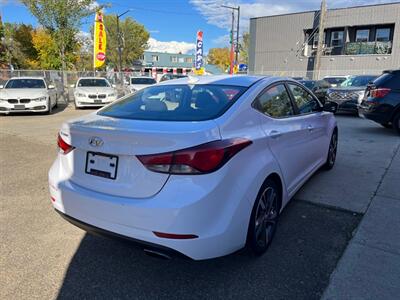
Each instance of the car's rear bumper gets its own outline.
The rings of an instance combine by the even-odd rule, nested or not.
[[[383,124],[387,124],[391,122],[392,110],[387,107],[369,105],[364,103],[359,107],[358,111],[360,116],[364,118],[369,119],[378,123]]]
[[[106,230],[86,223],[67,215],[56,209],[55,210],[59,215],[72,224],[94,235],[96,235],[123,241],[127,241],[136,246],[144,250],[155,253],[159,253],[167,257],[181,257],[186,259],[190,259],[189,257],[177,251],[167,247],[152,243],[136,239]]]
[[[195,176],[191,179],[183,176],[172,176],[161,191],[151,197],[145,198],[131,198],[115,196],[94,191],[80,186],[63,177],[63,173],[56,161],[49,173],[49,186],[54,208],[61,213],[94,227],[122,236],[172,249],[195,260],[207,259],[227,255],[240,249],[246,244],[247,229],[252,207],[248,196],[249,186],[242,185],[238,186],[235,182],[227,182],[233,178],[241,179],[234,174],[230,175],[229,171],[225,170],[224,177],[216,172],[206,176]],[[156,236],[155,232],[171,234],[185,234],[196,235],[197,238],[186,239],[164,238]]]
[[[329,98],[329,100],[338,104],[338,110],[341,111],[356,112],[358,111],[358,107],[359,105],[358,100],[356,100],[340,101],[333,99]]]

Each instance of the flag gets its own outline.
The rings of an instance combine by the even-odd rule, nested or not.
[[[102,66],[105,62],[106,56],[106,33],[105,28],[103,22],[103,14],[100,10],[96,14],[95,18],[94,31],[94,64],[94,68],[98,68]]]
[[[197,34],[196,45],[195,64],[195,72],[197,75],[201,75],[204,74],[203,61],[203,33],[202,31],[198,31]]]

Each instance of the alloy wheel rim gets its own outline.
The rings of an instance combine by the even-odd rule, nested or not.
[[[255,216],[255,237],[258,245],[264,247],[269,244],[272,238],[273,232],[274,232],[278,214],[277,206],[278,200],[278,196],[274,188],[268,187],[263,193],[258,204]]]
[[[336,158],[337,148],[337,136],[335,133],[331,141],[329,151],[329,162],[332,166],[334,163]]]

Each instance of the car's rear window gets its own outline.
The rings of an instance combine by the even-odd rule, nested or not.
[[[46,88],[46,86],[44,80],[40,79],[12,79],[8,81],[5,87],[7,89],[16,89],[35,88],[42,89]]]
[[[213,119],[223,114],[240,96],[246,89],[245,87],[217,85],[159,85],[146,88],[108,106],[98,112],[99,115],[120,118],[140,120],[175,121],[199,121]]]
[[[151,78],[131,78],[131,84],[154,84],[156,83],[155,79]]]
[[[373,84],[378,87],[388,88],[395,89],[400,89],[400,73],[395,74],[391,73],[384,73],[376,79],[374,80]]]

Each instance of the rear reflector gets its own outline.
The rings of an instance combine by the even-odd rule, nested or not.
[[[152,155],[141,155],[137,157],[143,164],[147,168],[152,171],[173,174],[203,174],[213,172],[219,169],[237,153],[252,143],[249,139],[238,138],[234,139],[215,141],[190,148],[167,153],[156,154]]]
[[[391,89],[389,88],[377,88],[379,89],[374,89],[370,90],[370,97],[377,98],[381,98],[385,97],[389,92],[390,94]]]
[[[189,234],[174,234],[158,232],[153,232],[156,236],[161,238],[176,239],[194,239],[199,237],[197,235]]]
[[[51,200],[52,202],[56,202],[56,201],[55,197],[52,197],[51,195]]]
[[[65,154],[66,154],[73,150],[74,148],[74,147],[70,145],[62,139],[61,135],[59,133],[58,135],[57,144],[60,150],[60,153]]]

